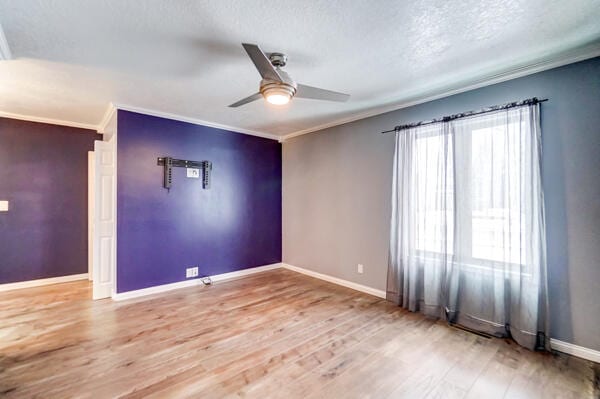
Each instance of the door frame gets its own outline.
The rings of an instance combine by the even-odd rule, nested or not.
[[[94,236],[94,224],[95,218],[94,214],[95,192],[95,151],[88,151],[88,280],[93,281],[93,272],[94,254],[93,250]]]

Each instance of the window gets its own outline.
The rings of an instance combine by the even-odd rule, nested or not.
[[[521,264],[525,254],[520,252],[526,248],[523,242],[525,235],[522,229],[525,215],[521,207],[520,195],[511,195],[515,191],[520,192],[520,167],[521,155],[517,146],[511,145],[519,140],[520,128],[512,123],[483,128],[473,129],[471,133],[471,157],[470,180],[471,214],[471,237],[470,254],[473,259]]]
[[[521,166],[523,156],[520,143],[526,122],[511,118],[497,118],[489,117],[467,118],[452,123],[444,134],[431,134],[425,129],[415,136],[414,173],[415,196],[414,200],[415,248],[419,256],[435,257],[444,254],[453,256],[461,265],[493,268],[495,263],[511,264],[521,272],[520,268],[526,264],[526,224],[525,211],[522,207],[521,194],[525,178]]]

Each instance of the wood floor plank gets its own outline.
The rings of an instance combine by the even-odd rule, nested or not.
[[[412,322],[423,325],[430,326],[432,322],[401,310],[401,317],[404,323],[398,323],[399,319],[370,335],[366,336],[354,345],[348,345],[344,350],[339,351],[344,347],[340,345],[338,350],[340,354],[332,353],[333,357],[320,365],[312,364],[315,366],[312,370],[308,370],[310,355],[307,355],[307,359],[301,359],[297,362],[296,373],[289,372],[289,368],[281,370],[279,375],[274,376],[270,392],[265,386],[261,390],[251,386],[254,397],[274,395],[283,398],[306,397],[313,393],[312,386],[324,387],[335,380],[349,370],[355,370],[367,363],[377,354],[387,354],[397,347],[394,342],[400,341],[403,335],[420,330],[416,325],[414,330],[410,328],[398,328],[399,325],[410,327]],[[398,338],[390,341],[390,336]]]
[[[194,287],[121,302],[107,300],[91,301],[90,283],[81,281],[0,293],[0,396],[10,398],[153,398],[342,398],[383,398],[387,397],[434,398],[493,397],[504,398],[597,398],[598,365],[565,355],[555,355],[530,352],[509,341],[482,338],[399,308],[378,298],[286,270],[273,270],[205,287]]]
[[[321,345],[335,337],[357,329],[367,322],[369,318],[378,316],[376,310],[368,308],[348,314],[345,318],[331,317],[325,324],[318,326],[317,332],[313,327],[291,335],[283,341],[272,342],[267,346],[249,351],[241,356],[229,357],[210,358],[202,364],[212,372],[203,378],[198,379],[194,370],[190,370],[186,375],[180,374],[168,381],[163,381],[160,387],[150,387],[150,389],[141,396],[147,397],[151,391],[162,392],[156,396],[162,396],[163,392],[181,388],[186,395],[196,395],[202,393],[202,397],[208,397],[216,392],[221,392],[217,396],[228,393],[235,388],[236,379],[248,383],[256,378],[257,372],[267,373],[269,369],[287,362],[295,358],[309,347]],[[336,321],[331,324],[330,320]],[[231,382],[229,387],[227,381]],[[189,383],[193,380],[193,384]]]
[[[293,350],[297,353],[297,358],[290,358],[286,367],[263,374],[260,378],[240,386],[234,396],[245,397],[249,395],[254,397],[267,396],[275,391],[282,391],[284,380],[289,382],[300,378],[305,374],[337,357],[351,348],[360,344],[400,318],[403,313],[397,308],[384,304],[377,317],[368,319],[355,330],[344,329],[345,331],[336,338],[321,340],[312,340],[305,343],[300,347]]]

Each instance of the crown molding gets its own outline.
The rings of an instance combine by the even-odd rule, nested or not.
[[[123,104],[112,103],[113,107],[119,110],[127,111],[174,120],[199,125],[230,131],[236,133],[251,135],[270,139],[279,141],[281,140],[281,136],[232,126],[217,123],[203,120],[196,118],[149,109]]]
[[[333,127],[397,110],[410,107],[457,94],[522,77],[547,70],[570,64],[600,56],[600,42],[590,47],[575,51],[568,52],[556,57],[552,57],[498,74],[478,80],[470,84],[435,93],[429,93],[412,100],[374,108],[365,112],[360,112],[344,118],[339,119],[323,124],[284,135],[280,137],[280,142],[299,136]]]
[[[93,130],[97,130],[97,125],[76,122],[64,120],[33,116],[29,115],[18,114],[9,112],[0,111],[0,117],[20,120],[40,123],[44,123],[48,124],[65,126],[84,129]]]
[[[42,123],[94,130],[101,134],[106,133],[109,124],[117,110],[121,110],[178,121],[220,129],[242,134],[246,134],[265,138],[273,140],[281,141],[281,136],[230,126],[179,115],[138,107],[122,104],[117,104],[110,102],[99,124],[91,124],[55,119],[19,114],[8,112],[0,111],[0,117]]]
[[[12,55],[5,35],[2,27],[0,24],[0,61],[4,60],[8,60],[12,59]]]
[[[552,57],[479,80],[466,85],[436,92],[431,92],[411,100],[373,108],[364,112],[359,111],[347,117],[283,135],[278,135],[226,125],[177,114],[170,113],[124,104],[109,103],[100,123],[96,125],[84,123],[19,114],[0,111],[0,117],[93,130],[104,133],[116,110],[122,110],[209,127],[276,140],[282,142],[291,138],[379,115],[389,112],[421,104],[487,86],[544,71],[588,59],[600,56],[600,42],[582,49],[565,53],[559,56]],[[11,55],[1,27],[0,25],[0,59],[10,59]]]

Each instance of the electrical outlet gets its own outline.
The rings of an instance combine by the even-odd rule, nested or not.
[[[200,176],[200,169],[196,168],[187,168],[186,170],[186,174],[187,178],[193,178],[198,179]]]
[[[189,278],[198,277],[199,274],[198,267],[192,267],[186,269],[186,278]]]
[[[358,264],[357,267],[357,271],[359,274],[363,274],[364,270],[364,268],[362,264]]]

